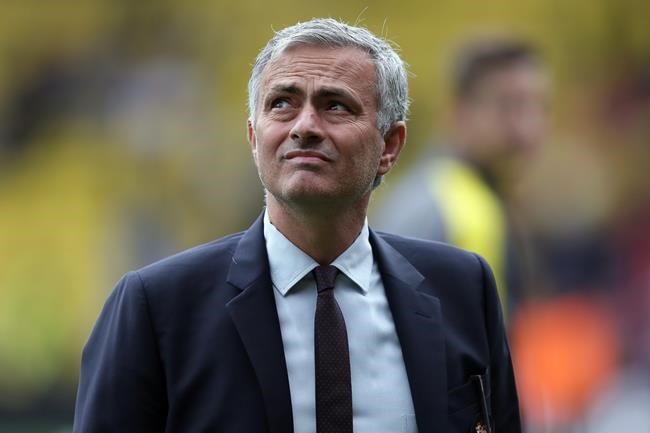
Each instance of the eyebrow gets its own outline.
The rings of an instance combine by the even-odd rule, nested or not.
[[[320,97],[342,97],[347,98],[354,99],[352,95],[348,92],[342,89],[333,87],[328,87],[326,86],[321,88],[317,91],[315,96]]]
[[[314,96],[318,98],[331,97],[341,97],[355,100],[352,94],[340,88],[328,86],[323,86],[315,92]],[[305,92],[296,85],[294,84],[278,84],[271,87],[271,94],[280,93],[286,93],[294,95],[302,96]]]
[[[297,95],[302,95],[304,92],[294,84],[278,84],[271,87],[271,92],[268,93],[287,93]]]

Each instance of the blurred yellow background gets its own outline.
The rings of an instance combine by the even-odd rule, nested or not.
[[[540,48],[553,80],[551,140],[509,199],[515,203],[530,239],[534,284],[527,293],[536,302],[556,301],[569,291],[596,297],[608,312],[617,354],[610,384],[631,365],[646,383],[650,380],[650,271],[650,54],[650,2],[629,0],[533,0],[366,2],[351,0],[320,1],[142,0],[4,0],[0,6],[0,431],[70,431],[81,349],[110,289],[123,273],[180,250],[247,227],[262,209],[262,191],[245,141],[246,83],[256,54],[277,29],[314,17],[328,16],[363,25],[397,43],[410,67],[411,108],[408,145],[392,179],[406,171],[439,131],[449,99],[449,63],[456,47],[469,38],[495,32],[526,39]],[[535,399],[525,401],[530,431],[561,431],[603,425],[595,412],[607,390],[605,383],[576,404],[575,412],[559,421],[538,416]],[[543,259],[559,241],[590,246],[550,260]],[[380,202],[385,188],[380,188],[374,201]]]

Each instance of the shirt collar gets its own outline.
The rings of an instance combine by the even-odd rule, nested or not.
[[[271,277],[274,287],[284,296],[306,275],[318,266],[317,262],[290,241],[271,223],[266,211],[263,218],[264,234],[269,261]],[[366,219],[359,235],[353,243],[339,256],[330,264],[336,267],[359,287],[364,294],[369,290],[372,269],[374,262],[371,245],[370,246],[368,224]]]

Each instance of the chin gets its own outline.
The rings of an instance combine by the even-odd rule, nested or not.
[[[292,177],[281,184],[279,189],[284,197],[297,199],[302,197],[306,198],[332,195],[337,189],[329,179],[317,176],[313,176],[312,173],[301,173],[302,175]]]
[[[320,188],[313,186],[303,185],[297,188],[292,188],[284,191],[282,195],[283,201],[290,203],[301,204],[316,204],[320,202],[331,200],[337,196],[334,192],[325,188]]]
[[[345,201],[344,197],[348,195],[338,189],[330,186],[304,182],[299,184],[285,186],[279,193],[272,193],[275,199],[291,207],[304,208],[302,209],[314,208],[333,207],[337,202]]]

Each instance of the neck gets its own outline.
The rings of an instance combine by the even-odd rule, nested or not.
[[[348,207],[339,210],[329,209],[306,210],[281,204],[271,194],[267,194],[267,211],[271,222],[284,236],[321,265],[329,265],[355,241],[362,229],[365,220],[369,196],[355,207]]]
[[[485,155],[482,156],[474,150],[479,149],[484,146],[477,143],[465,134],[457,131],[455,134],[451,133],[451,141],[454,147],[454,154],[459,158],[467,163],[475,169],[489,186],[494,190],[498,190],[498,176],[495,175],[500,171]]]

